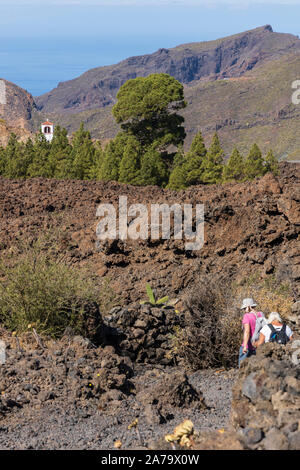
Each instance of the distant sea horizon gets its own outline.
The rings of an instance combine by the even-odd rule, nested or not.
[[[149,54],[163,47],[174,47],[185,42],[179,40],[177,43],[174,39],[157,37],[141,38],[114,38],[88,38],[84,40],[75,37],[50,39],[44,37],[36,38],[25,38],[9,39],[9,41],[0,40],[0,79],[6,79],[25,89],[35,97],[50,91],[61,82],[73,79],[92,68],[115,64],[131,56]],[[207,40],[207,38],[199,38],[197,41]],[[192,41],[187,38],[186,43],[196,41]]]
[[[165,0],[161,5],[157,2],[134,1],[130,7],[122,0],[108,2],[94,1],[89,3],[82,0],[70,1],[71,0],[41,2],[37,0],[20,0],[8,2],[0,0],[0,77],[13,82],[30,92],[35,97],[54,89],[59,82],[72,79],[92,68],[115,64],[129,57],[153,53],[160,48],[171,48],[182,44],[212,40],[238,33],[271,23],[274,31],[299,34],[299,25],[300,5],[273,5],[256,2],[243,8],[236,5],[225,5],[226,1],[212,2],[188,2],[173,0]]]

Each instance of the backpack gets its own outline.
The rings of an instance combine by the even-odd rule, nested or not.
[[[289,338],[286,333],[286,326],[284,323],[280,331],[276,330],[272,324],[268,324],[268,326],[271,330],[270,342],[275,342],[279,344],[286,345],[289,340]]]
[[[259,340],[260,334],[261,329],[266,325],[267,325],[267,321],[263,314],[260,311],[259,313],[263,316],[259,317],[255,314],[256,317],[255,330],[253,334],[251,339],[251,343],[253,343]]]

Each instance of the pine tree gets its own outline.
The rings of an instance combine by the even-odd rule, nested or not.
[[[80,128],[74,134],[72,142],[72,146],[71,157],[73,166],[71,172],[71,177],[77,179],[90,179],[92,170],[95,164],[95,148],[92,141],[91,137],[90,132],[84,129],[84,125],[85,124],[81,123]]]
[[[219,138],[217,132],[216,132],[213,137],[211,145],[204,159],[201,167],[203,174],[202,178],[205,183],[213,184],[221,182],[222,178],[224,163],[224,153],[220,144]]]
[[[3,171],[4,176],[9,177],[15,177],[12,174],[13,167],[14,163],[15,158],[16,159],[19,148],[19,146],[16,134],[12,133],[13,134],[10,134],[9,140],[6,146],[4,151],[5,157],[3,158],[3,162],[4,166]]]
[[[93,179],[98,179],[100,173],[104,158],[104,152],[100,141],[97,141],[95,145],[95,150],[94,163],[90,171],[90,178]]]
[[[183,143],[185,136],[185,131],[183,126],[184,118],[178,114],[178,111],[186,107],[186,103],[184,100],[184,86],[174,78],[165,73],[155,73],[145,77],[139,77],[129,80],[121,86],[117,94],[117,101],[112,110],[113,115],[116,121],[127,134],[134,135],[142,147],[149,149],[154,144],[160,142],[160,151],[165,152],[170,145],[178,146],[178,144]]]
[[[237,148],[234,148],[234,149],[229,159],[223,169],[223,181],[226,182],[235,181],[239,181],[243,180],[244,176],[244,162],[242,157]]]
[[[140,170],[141,162],[141,145],[134,136],[129,136],[124,151],[122,159],[120,163],[119,180],[120,182],[135,185],[141,184],[141,174]]]
[[[174,175],[172,176],[172,180],[174,180],[175,176],[181,180],[184,176],[186,180],[185,183],[186,186],[201,184],[203,181],[203,170],[202,166],[206,156],[207,152],[201,131],[199,131],[194,138],[189,151],[186,156],[183,169],[181,170],[176,170]]]
[[[16,135],[13,132],[10,137],[7,145],[5,149],[6,163],[4,171],[4,175],[9,178],[21,178],[26,176],[27,167],[26,162],[24,158],[24,149],[25,145],[23,143],[19,143]]]
[[[128,135],[123,132],[119,132],[115,138],[108,143],[105,149],[101,165],[98,174],[98,179],[106,181],[118,181],[119,179],[120,165],[128,139]]]
[[[270,149],[265,159],[265,170],[266,172],[270,172],[277,176],[279,175],[279,166],[278,161],[275,157],[273,153],[272,149]]]
[[[71,154],[72,147],[69,142],[66,129],[59,126],[59,125],[55,127],[54,134],[53,138],[51,142],[51,147],[48,164],[51,172],[52,176],[56,178],[69,178],[72,173],[73,161]]]
[[[185,189],[187,186],[186,179],[186,173],[184,169],[185,157],[182,146],[179,146],[178,151],[175,156],[174,161],[173,168],[170,174],[169,178],[169,182],[167,187],[168,189],[177,190]]]
[[[46,139],[43,133],[39,132],[36,137],[34,142],[33,149],[34,156],[33,160],[29,166],[27,172],[27,177],[43,177],[48,178],[52,177],[51,169],[49,165],[49,158],[51,147],[50,143]]]
[[[254,143],[250,151],[248,156],[245,161],[245,179],[253,179],[257,177],[263,176],[266,172],[266,168],[264,166],[264,162],[261,151],[256,143]]]
[[[168,178],[168,172],[165,161],[163,159],[160,152],[156,150],[155,146],[152,146],[146,151],[142,157],[141,161],[140,180],[140,184],[147,185],[154,185],[165,186],[167,182]]]

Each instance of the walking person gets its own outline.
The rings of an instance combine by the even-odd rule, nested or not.
[[[263,312],[259,312],[254,308],[258,306],[257,305],[252,298],[244,298],[241,308],[243,312],[242,326],[243,328],[243,342],[240,348],[239,355],[239,368],[242,361],[247,358],[257,353],[254,345],[252,343],[251,339],[255,332],[257,319],[260,318],[264,318]]]
[[[270,342],[276,342],[284,345],[288,343],[292,338],[293,333],[289,326],[284,323],[280,316],[278,312],[272,312],[268,318],[267,324],[261,329],[259,339],[255,344],[256,347],[258,347],[265,343]]]

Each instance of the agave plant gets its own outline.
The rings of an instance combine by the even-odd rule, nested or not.
[[[141,305],[149,304],[152,306],[156,306],[165,305],[168,303],[169,299],[168,295],[164,297],[159,299],[156,299],[153,291],[150,285],[147,282],[146,286],[146,290],[148,297],[149,300],[143,301],[140,302]]]

